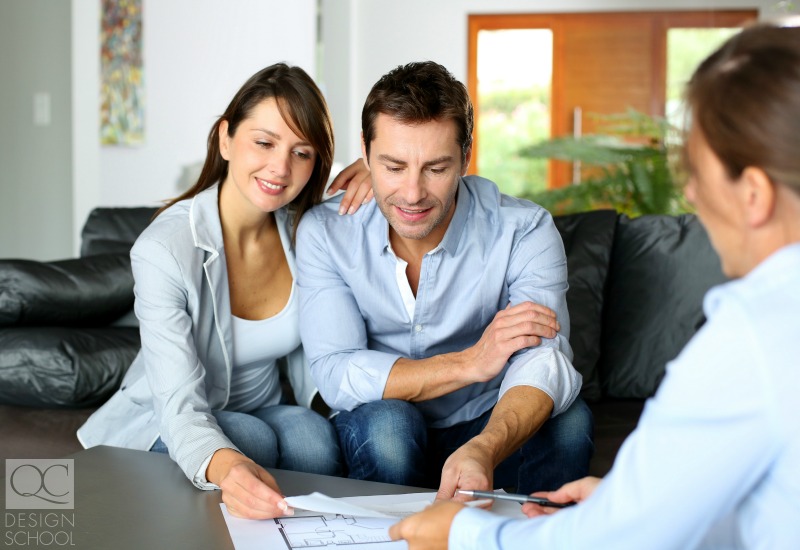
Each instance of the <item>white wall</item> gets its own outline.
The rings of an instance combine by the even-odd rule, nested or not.
[[[100,154],[99,135],[100,121],[99,104],[100,46],[99,35],[100,5],[99,0],[72,0],[71,9],[71,39],[72,53],[71,58],[72,122],[72,178],[71,182],[72,194],[72,227],[73,245],[69,255],[78,256],[80,247],[80,231],[90,211],[95,207],[100,205]]]
[[[759,9],[763,17],[779,2],[772,0],[480,0],[327,0],[323,0],[323,17],[341,22],[335,33],[323,33],[323,44],[326,52],[336,52],[340,68],[324,67],[329,102],[336,107],[339,124],[336,129],[337,147],[337,160],[342,161],[358,155],[361,107],[372,85],[384,74],[398,65],[421,60],[433,60],[445,66],[460,80],[466,83],[467,61],[468,15],[483,13],[563,13],[577,12],[718,9]],[[346,62],[340,58],[345,54],[349,56]]]
[[[100,146],[98,135],[99,62],[95,56],[99,55],[99,0],[73,0],[74,49],[78,57],[73,60],[74,87],[75,139],[75,231],[79,231],[89,212],[95,206],[128,206],[154,204],[178,194],[178,183],[183,166],[203,161],[208,132],[216,117],[222,113],[236,90],[257,70],[278,61],[301,66],[314,77],[316,69],[316,0],[226,0],[143,0],[143,39],[145,114],[145,144],[137,147]]]
[[[323,0],[322,19],[321,39],[323,45],[322,49],[320,73],[322,90],[326,97],[333,120],[335,137],[335,164],[333,171],[350,163],[360,155],[358,149],[354,152],[350,150],[350,143],[360,135],[360,110],[364,100],[350,92],[357,87],[356,77],[358,73],[356,49],[359,45],[359,38],[356,32],[359,26],[354,18],[358,16],[358,0],[339,0],[331,1]],[[355,121],[352,117],[352,113],[359,113]]]
[[[25,258],[41,260],[61,259],[69,256],[72,248],[72,212],[68,206],[71,201],[71,164],[70,51],[69,4],[54,0],[0,0],[0,121],[2,135],[0,145],[0,258]],[[34,95],[45,94],[46,104],[40,114],[49,116],[38,124],[34,122]]]

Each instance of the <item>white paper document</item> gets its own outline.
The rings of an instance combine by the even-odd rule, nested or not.
[[[293,508],[314,512],[330,513],[368,518],[401,518],[423,510],[433,502],[427,493],[423,493],[415,500],[407,502],[405,500],[379,503],[374,501],[373,497],[359,505],[355,503],[351,499],[333,498],[314,491],[312,494],[285,498],[286,502]]]
[[[285,498],[295,510],[295,515],[266,520],[250,520],[233,517],[228,512],[224,503],[220,506],[236,550],[253,550],[257,549],[286,550],[357,545],[358,550],[393,550],[408,549],[405,541],[391,541],[388,534],[389,527],[403,517],[422,510],[434,501],[435,493],[410,493],[412,494],[332,498],[319,493]],[[519,504],[506,501],[495,501],[492,509],[494,513],[511,517],[524,518]]]

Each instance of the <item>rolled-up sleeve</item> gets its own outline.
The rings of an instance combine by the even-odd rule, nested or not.
[[[527,301],[549,307],[556,313],[561,329],[554,338],[544,338],[539,346],[520,351],[512,357],[500,388],[499,398],[512,387],[526,385],[538,388],[548,394],[554,401],[553,416],[565,411],[578,396],[583,379],[571,363],[573,354],[569,342],[570,326],[566,298],[567,288],[567,262],[562,240],[549,213],[541,209],[536,211],[535,217],[520,230],[513,247],[508,269],[509,299],[512,306]]]
[[[561,351],[544,347],[522,355],[514,359],[507,370],[500,387],[498,400],[510,389],[517,386],[531,386],[541,390],[551,397],[554,403],[553,410],[551,416],[555,416],[567,410],[577,397],[581,388],[582,377],[574,368],[571,363]]]
[[[324,400],[334,411],[351,410],[362,404],[381,399],[390,371],[401,355],[369,350],[366,326],[352,291],[332,263],[324,223],[311,212],[304,216],[298,229],[297,248],[297,287],[300,306],[300,334],[309,362],[312,376]]]

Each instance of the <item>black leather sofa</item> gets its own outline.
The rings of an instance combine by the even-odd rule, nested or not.
[[[128,250],[154,212],[154,208],[98,208],[92,212],[83,228],[81,258],[48,264],[0,259],[0,458],[47,458],[67,455],[81,449],[74,432],[116,388],[139,347],[138,330],[130,323],[133,297]],[[585,376],[582,394],[594,412],[596,448],[590,471],[599,476],[607,472],[623,440],[635,427],[646,398],[654,393],[663,376],[666,362],[675,357],[703,321],[701,298],[710,286],[724,281],[717,257],[695,216],[643,216],[633,220],[609,210],[556,217],[568,256],[570,289],[568,296],[576,368]]]

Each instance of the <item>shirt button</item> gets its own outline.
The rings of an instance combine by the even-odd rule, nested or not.
[[[423,328],[421,324],[416,324],[414,328],[416,332],[421,332]]]

